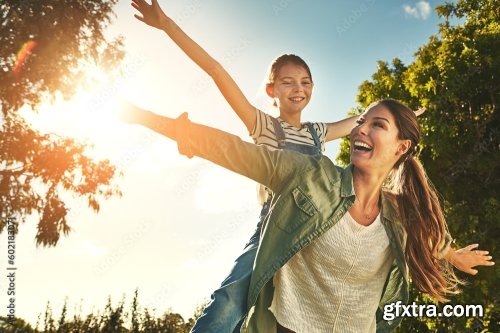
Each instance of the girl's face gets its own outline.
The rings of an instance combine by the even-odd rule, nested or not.
[[[291,63],[288,63],[281,67],[276,78],[274,84],[266,85],[266,91],[269,96],[274,99],[281,113],[293,114],[302,112],[301,111],[306,107],[310,100],[312,93],[313,83],[306,69],[302,66]]]
[[[399,140],[399,130],[396,125],[395,119],[391,112],[383,105],[379,104],[372,107],[359,117],[357,126],[351,131],[350,138],[351,149],[350,149],[351,163],[361,170],[365,170],[380,171],[384,173],[388,173],[400,158],[411,147],[411,140]]]

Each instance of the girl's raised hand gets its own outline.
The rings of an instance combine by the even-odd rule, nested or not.
[[[143,22],[155,28],[162,29],[162,25],[166,18],[167,18],[165,14],[159,5],[157,0],[152,0],[152,4],[150,5],[144,0],[132,0],[131,5],[143,15],[141,16],[137,14],[134,14],[134,17]]]
[[[420,107],[420,108],[415,111],[414,111],[416,116],[418,117],[424,113],[427,109],[424,107]]]

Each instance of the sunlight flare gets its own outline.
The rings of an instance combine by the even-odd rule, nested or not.
[[[122,96],[126,94],[124,90],[125,82],[113,79],[107,72],[96,67],[89,67],[85,73],[92,85],[80,88],[71,99],[65,100],[62,96],[58,96],[52,101],[44,101],[34,110],[27,106],[23,107],[20,111],[22,116],[38,130],[44,133],[50,133],[71,138],[91,144],[93,153],[104,156],[118,149],[130,130],[130,128],[121,122],[119,118],[120,109],[122,105]]]
[[[30,41],[25,42],[18,52],[16,56],[16,59],[12,72],[15,76],[18,76],[21,72],[24,64],[30,56],[32,53],[33,49],[37,46],[37,42],[33,40],[28,40]]]

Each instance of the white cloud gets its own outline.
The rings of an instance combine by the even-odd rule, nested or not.
[[[431,12],[431,7],[429,3],[430,2],[424,1],[418,1],[414,7],[410,5],[405,5],[403,6],[404,12],[408,15],[418,19],[426,20],[429,16]]]

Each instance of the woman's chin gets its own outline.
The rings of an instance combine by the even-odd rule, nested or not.
[[[356,166],[359,165],[363,165],[367,164],[371,162],[370,157],[367,153],[352,152],[350,158],[351,163]]]

